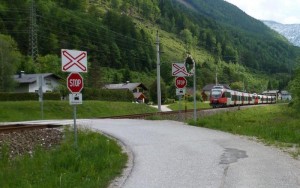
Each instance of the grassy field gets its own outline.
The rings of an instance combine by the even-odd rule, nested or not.
[[[12,160],[8,159],[7,151],[4,150],[0,151],[0,187],[107,187],[110,181],[120,174],[127,161],[127,156],[122,151],[115,141],[111,140],[100,134],[87,131],[79,131],[78,140],[80,140],[77,150],[74,149],[74,140],[73,133],[67,130],[65,134],[65,140],[60,146],[50,151],[41,150],[35,151],[34,157],[25,156]],[[139,104],[127,102],[84,101],[82,105],[77,105],[77,118],[88,118],[107,117],[117,115],[121,115],[153,112],[157,112],[157,109],[151,107],[144,104]],[[20,101],[16,102],[0,102],[0,122],[34,120],[41,119],[41,107],[39,102],[33,101]],[[44,119],[72,119],[73,111],[73,107],[66,101],[45,101],[43,107],[43,113]]]
[[[194,104],[193,102],[189,102],[182,100],[180,104],[180,109],[179,108],[179,103],[177,100],[175,103],[168,105],[169,108],[173,110],[180,110],[190,109],[194,109]],[[209,104],[210,103],[204,102],[197,102],[196,106],[198,110],[199,109],[204,109],[211,108]]]
[[[290,147],[296,149],[291,153],[295,156],[300,156],[300,150],[295,148],[299,148],[300,144],[300,117],[299,113],[286,105],[282,104],[275,105],[261,106],[233,112],[228,112],[215,115],[207,117],[200,118],[197,122],[197,126],[229,132],[235,134],[244,135],[248,136],[255,137],[264,141],[265,143],[282,147]]]
[[[118,146],[116,142],[97,133],[86,130],[79,131],[78,138],[78,148],[74,150],[74,142],[73,131],[69,131],[67,130],[65,134],[65,141],[55,149],[50,151],[38,150],[31,157],[29,155],[17,158],[13,160],[9,160],[7,152],[2,151],[0,157],[0,187],[30,187],[34,188],[45,187],[95,187],[106,188],[111,180],[120,174],[125,166],[127,161],[127,157],[126,154],[122,153],[120,146]]]
[[[142,113],[157,112],[157,109],[151,107],[144,104],[139,104],[127,102],[116,102],[94,101],[83,101],[83,104],[77,106],[77,118],[90,118],[105,117],[119,115],[135,114]],[[39,102],[35,101],[19,101],[17,102],[0,102],[1,107],[0,110],[0,122],[16,121],[37,120],[42,119],[41,106]],[[73,119],[73,107],[66,101],[45,101],[43,107],[43,119]]]
[[[127,160],[127,155],[123,154],[120,147],[113,141],[100,134],[84,130],[80,131],[78,139],[81,140],[77,150],[74,149],[74,139],[72,131],[66,130],[66,134],[64,142],[54,150],[48,151],[37,150],[33,157],[27,156],[21,157],[14,160],[8,160],[6,151],[1,151],[0,159],[0,187],[107,187],[110,181],[120,174],[125,165]],[[197,126],[229,132],[235,134],[244,135],[257,138],[267,144],[274,145],[287,149],[295,158],[300,156],[300,116],[298,112],[283,104],[277,105],[261,106],[233,112],[228,112],[198,119]],[[89,118],[138,113],[151,112],[156,112],[157,110],[146,105],[118,102],[85,101],[83,105],[78,105],[78,118]],[[41,115],[40,110],[40,103],[36,102],[1,102],[0,117],[0,121],[16,121],[40,119]],[[44,119],[55,119],[72,118],[72,107],[67,102],[55,101],[46,101],[44,105]],[[187,109],[193,109],[193,103],[183,101],[181,105],[183,110],[186,103]],[[208,103],[198,103],[196,108],[209,108]],[[168,106],[174,110],[178,110],[178,102]]]

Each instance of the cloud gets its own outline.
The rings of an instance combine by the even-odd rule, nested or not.
[[[300,0],[225,0],[228,2],[235,5],[245,12],[249,15],[257,19],[264,20],[270,20],[277,21],[277,22],[289,24],[294,23],[300,23]]]

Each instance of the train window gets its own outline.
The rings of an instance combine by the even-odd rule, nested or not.
[[[229,92],[225,92],[225,96],[226,98],[230,98],[231,97],[231,93]]]
[[[211,95],[212,97],[219,98],[221,95],[221,90],[212,90]]]

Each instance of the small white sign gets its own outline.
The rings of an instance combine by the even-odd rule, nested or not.
[[[82,94],[80,93],[76,93],[72,94],[69,94],[69,101],[70,105],[75,105],[82,104]]]
[[[69,50],[65,49],[61,49],[62,70],[64,72],[87,72],[87,52],[85,51]]]
[[[185,95],[186,93],[186,88],[176,88],[176,95]]]

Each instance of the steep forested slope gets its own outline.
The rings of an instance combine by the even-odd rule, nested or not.
[[[214,30],[213,37],[215,37],[215,41],[212,45],[210,42],[206,45],[218,47],[219,42],[222,46],[228,46],[226,47],[237,51],[237,55],[236,60],[248,67],[257,70],[274,73],[279,72],[288,72],[290,68],[294,65],[295,58],[299,55],[299,49],[294,47],[260,21],[249,16],[235,6],[221,0],[187,0],[184,4],[190,3],[188,7],[192,7],[194,15],[200,15],[208,19],[213,19],[219,27]],[[226,62],[228,56],[233,56],[232,52],[227,52],[225,47],[221,49],[223,58]],[[199,38],[204,40],[206,39],[200,36]]]
[[[240,81],[241,76],[237,76],[250,70],[265,73],[288,73],[294,64],[299,53],[299,49],[294,47],[285,41],[262,23],[248,16],[236,7],[222,0],[189,0],[185,1],[173,0],[168,1],[162,0],[92,0],[88,1],[82,0],[35,0],[36,17],[30,16],[31,0],[2,0],[0,4],[0,33],[12,36],[24,57],[17,69],[29,72],[54,72],[60,74],[60,49],[75,49],[88,51],[88,59],[90,68],[88,74],[87,87],[99,87],[104,79],[108,81],[121,81],[120,74],[114,73],[106,78],[101,77],[103,67],[116,70],[123,70],[123,77],[130,71],[134,71],[150,75],[154,72],[156,60],[155,39],[156,29],[163,33],[162,40],[162,48],[166,52],[162,56],[163,61],[169,63],[183,59],[186,51],[195,55],[199,74],[207,76],[199,78],[200,86],[213,82],[215,71],[219,71],[220,80],[229,84]],[[29,28],[32,18],[36,18],[37,28],[38,54],[37,65],[33,64],[27,55],[30,50],[29,40],[30,35]],[[161,70],[166,73],[161,76],[170,84],[172,79],[167,75],[170,68],[165,62]],[[253,79],[243,75],[243,79],[248,80],[253,90],[262,83],[254,83]],[[287,80],[285,75],[281,74],[282,83],[278,82],[274,85],[286,85]]]

